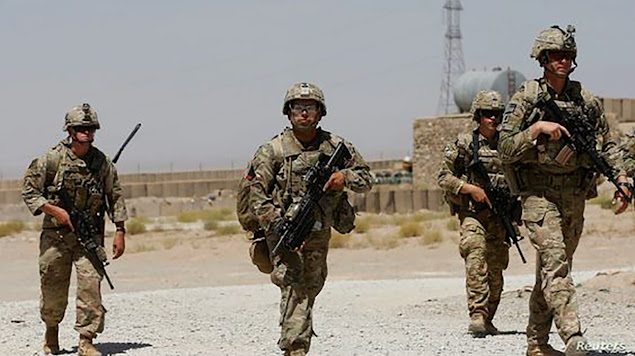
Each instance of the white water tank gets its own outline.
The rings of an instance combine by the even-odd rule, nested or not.
[[[504,101],[508,102],[511,97],[526,78],[520,72],[510,69],[502,70],[499,66],[489,71],[472,71],[466,72],[459,77],[457,79],[453,86],[454,100],[461,113],[469,111],[472,102],[476,94],[482,90],[495,90],[501,93]]]

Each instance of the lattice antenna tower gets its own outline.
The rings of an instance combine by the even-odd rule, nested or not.
[[[460,0],[447,0],[443,6],[444,12],[444,21],[446,25],[444,56],[444,69],[437,112],[446,114],[450,112],[458,111],[452,96],[452,86],[455,79],[465,71],[465,67],[461,42],[462,36],[460,28],[460,13],[463,9]]]

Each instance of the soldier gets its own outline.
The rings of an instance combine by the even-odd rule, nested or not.
[[[500,122],[504,108],[502,97],[497,91],[487,90],[477,93],[470,110],[478,126],[473,133],[461,133],[455,142],[447,145],[443,164],[438,177],[438,184],[445,192],[452,209],[452,214],[457,214],[461,225],[461,239],[459,245],[460,253],[465,262],[467,301],[470,318],[468,332],[476,337],[499,334],[492,322],[499,303],[503,285],[503,270],[507,267],[509,259],[508,246],[505,241],[506,233],[501,220],[491,215],[490,202],[483,188],[488,184],[468,168],[474,157],[474,148],[478,146],[478,159],[482,161],[487,170],[492,183],[498,186],[507,186],[496,151],[498,136],[497,127]],[[475,147],[474,139],[479,141]]]
[[[530,241],[537,251],[536,282],[529,303],[530,315],[526,333],[528,342],[527,355],[561,355],[548,344],[548,336],[553,320],[566,347],[565,355],[587,355],[578,345],[585,342],[580,325],[575,290],[571,275],[572,259],[580,238],[583,226],[585,199],[596,196],[596,175],[589,155],[576,153],[563,143],[562,137],[571,135],[566,128],[549,120],[549,115],[543,110],[539,100],[554,100],[559,107],[570,112],[581,120],[587,120],[596,130],[596,136],[601,155],[608,159],[610,150],[614,150],[614,144],[609,141],[609,128],[598,100],[578,82],[568,79],[575,67],[577,51],[573,26],[569,26],[566,31],[556,25],[542,31],[535,40],[530,57],[537,60],[543,69],[543,78],[525,81],[509,102],[499,129],[501,133],[498,153],[503,162],[507,180],[513,193],[521,195],[523,206],[522,219],[529,232]],[[618,175],[619,183],[627,180],[621,171]],[[626,209],[627,202],[623,199],[620,209]]]
[[[248,176],[253,182],[249,195],[250,204],[261,227],[265,232],[268,247],[270,252],[280,238],[275,234],[274,228],[292,202],[300,200],[305,191],[303,176],[318,160],[321,153],[332,154],[338,142],[344,142],[353,157],[349,162],[348,168],[333,173],[324,187],[326,193],[319,203],[320,209],[316,209],[316,222],[303,247],[295,251],[285,251],[275,256],[271,256],[273,267],[270,280],[281,289],[280,317],[281,333],[278,345],[285,355],[304,355],[308,352],[313,334],[312,315],[314,301],[324,285],[327,274],[326,261],[332,226],[341,232],[349,232],[353,227],[354,214],[343,189],[347,188],[356,192],[365,192],[371,189],[371,178],[368,166],[352,144],[318,127],[319,122],[327,113],[323,93],[316,85],[308,83],[296,83],[288,90],[285,97],[282,111],[289,119],[291,126],[258,149],[252,161]]]
[[[59,191],[66,191],[77,208],[89,210],[94,219],[94,223],[102,229],[102,235],[92,237],[103,247],[103,210],[107,211],[116,226],[116,233],[113,243],[113,258],[117,259],[123,254],[125,246],[125,229],[124,225],[127,215],[123,197],[115,166],[102,152],[92,145],[96,129],[100,128],[96,111],[86,103],[68,110],[63,128],[70,135],[42,156],[33,160],[25,173],[22,195],[27,206],[34,215],[44,214],[40,244],[39,268],[41,280],[41,293],[40,314],[46,326],[44,346],[44,354],[56,354],[60,352],[58,337],[58,325],[63,319],[67,304],[72,264],[76,267],[77,281],[76,320],[75,329],[80,333],[78,355],[101,355],[91,341],[103,330],[106,311],[102,304],[100,285],[102,277],[88,259],[75,233],[68,212],[60,207]]]

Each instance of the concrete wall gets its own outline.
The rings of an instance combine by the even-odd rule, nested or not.
[[[128,199],[143,197],[197,197],[204,196],[218,190],[235,190],[243,173],[243,169],[236,170],[191,171],[178,172],[121,174],[120,178],[124,192],[124,197]],[[22,179],[0,180],[0,204],[16,204],[21,202],[20,192],[22,183]],[[402,160],[383,160],[370,162],[371,170],[381,170],[392,169],[400,164]]]
[[[470,114],[455,114],[451,115],[418,119],[413,123],[413,174],[414,182],[417,187],[430,189],[437,188],[436,179],[442,163],[444,149],[447,144],[456,140],[457,135],[462,132],[469,132],[474,126],[473,122]]]
[[[611,113],[615,114],[615,118],[617,122],[635,122],[635,99],[625,98],[599,98],[603,105],[606,113]]]

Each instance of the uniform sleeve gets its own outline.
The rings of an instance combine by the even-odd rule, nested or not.
[[[359,152],[355,148],[352,144],[346,142],[347,147],[351,153],[352,159],[349,164],[349,167],[342,170],[344,177],[344,183],[345,187],[357,193],[365,193],[371,190],[372,186],[372,177],[370,173],[370,168]]]
[[[123,195],[123,191],[120,183],[115,165],[108,159],[106,166],[105,183],[105,188],[106,198],[108,202],[108,213],[110,218],[114,223],[126,221],[128,218],[127,212]]]
[[[33,160],[25,172],[24,177],[22,191],[22,197],[26,205],[32,214],[37,216],[43,212],[40,209],[43,205],[47,203],[45,187],[47,160],[47,155],[40,157]]]
[[[498,145],[498,153],[500,158],[503,163],[513,163],[519,160],[526,151],[534,147],[534,140],[531,139],[529,128],[522,130],[523,122],[527,112],[532,109],[532,105],[524,99],[524,86],[522,86],[511,98],[504,113],[501,125],[499,125],[500,137]]]
[[[447,144],[444,151],[444,157],[441,168],[438,175],[437,182],[440,188],[453,194],[458,195],[461,189],[466,182],[458,177],[462,175],[461,171],[464,165],[465,153],[459,148],[458,140],[453,143]]]
[[[582,91],[582,96],[588,104],[586,114],[596,118],[597,124],[598,145],[596,148],[604,158],[610,166],[617,169],[617,175],[626,175],[624,168],[623,162],[620,157],[621,155],[619,146],[611,136],[609,124],[602,107],[600,101],[587,90],[583,88]]]
[[[265,144],[259,148],[255,154],[251,164],[254,175],[253,182],[250,188],[249,195],[249,201],[258,220],[261,227],[266,231],[270,230],[270,226],[276,219],[281,217],[281,209],[275,204],[269,188],[275,184],[275,179],[277,172],[274,157],[274,152],[271,144]]]

